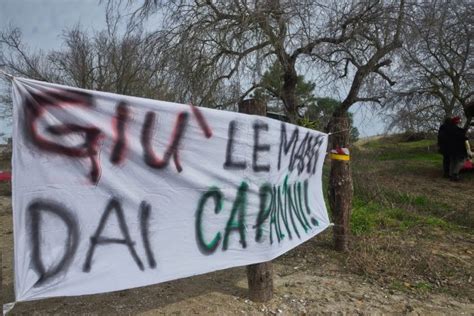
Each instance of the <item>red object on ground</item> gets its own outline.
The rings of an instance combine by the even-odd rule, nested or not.
[[[0,182],[7,181],[11,181],[11,172],[5,171],[0,171]]]
[[[468,160],[465,160],[464,164],[462,169],[465,170],[470,170],[474,169],[474,166],[472,160],[466,159]]]

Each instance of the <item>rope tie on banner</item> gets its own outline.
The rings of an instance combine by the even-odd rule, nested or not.
[[[328,132],[328,136],[335,134],[341,133],[343,132],[352,130],[354,128],[350,128],[348,129],[340,130],[335,132],[329,133]]]
[[[15,79],[14,78],[14,76],[8,73],[1,69],[0,70],[0,74],[1,74],[11,80]]]

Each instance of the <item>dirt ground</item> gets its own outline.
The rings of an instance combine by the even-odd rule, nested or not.
[[[83,314],[92,315],[115,314],[141,314],[145,315],[164,314],[188,315],[192,314],[213,315],[276,315],[298,315],[328,313],[370,314],[377,313],[405,313],[411,315],[444,314],[473,314],[474,308],[473,297],[464,296],[458,297],[443,293],[424,293],[407,289],[395,289],[384,285],[383,281],[351,272],[351,268],[347,266],[347,255],[336,253],[331,248],[331,231],[328,231],[274,261],[274,299],[268,303],[253,303],[247,297],[247,286],[245,268],[235,268],[142,288],[106,294],[78,297],[57,298],[38,301],[17,303],[10,314],[32,314],[36,315],[51,314]],[[12,238],[10,197],[0,197],[2,249],[2,298],[4,303],[13,301]],[[473,240],[465,240],[463,244],[464,250],[472,248]],[[472,254],[461,260],[472,262]]]

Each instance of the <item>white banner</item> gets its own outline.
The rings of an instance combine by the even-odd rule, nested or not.
[[[13,199],[15,254],[15,289],[17,301],[59,296],[81,295],[120,290],[157,283],[212,271],[271,260],[321,232],[329,225],[322,189],[322,170],[327,144],[326,134],[263,117],[80,89],[16,78],[13,87],[14,113],[13,150]]]

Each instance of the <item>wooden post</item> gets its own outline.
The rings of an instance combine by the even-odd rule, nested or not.
[[[239,101],[238,108],[239,113],[243,113],[255,115],[266,116],[267,111],[265,102],[254,99],[248,99],[240,102]]]
[[[350,161],[336,160],[331,160],[331,166],[329,184],[329,202],[335,224],[333,230],[334,235],[335,249],[339,251],[347,251],[350,237],[350,216],[352,207],[353,191],[353,186],[350,165]],[[350,124],[347,115],[345,116],[332,118],[331,131],[335,134],[331,135],[331,150],[337,147],[348,147],[350,140]]]
[[[252,301],[259,302],[265,302],[271,300],[273,296],[273,267],[271,262],[266,262],[264,263],[255,264],[247,266],[247,275],[249,290],[249,296]],[[249,114],[264,116],[266,116],[266,106],[265,102],[254,99],[247,100],[244,100],[239,103],[239,112]]]
[[[273,269],[272,262],[271,261],[247,266],[247,275],[249,290],[249,296],[252,301],[257,302],[266,302],[272,299],[273,295]]]

